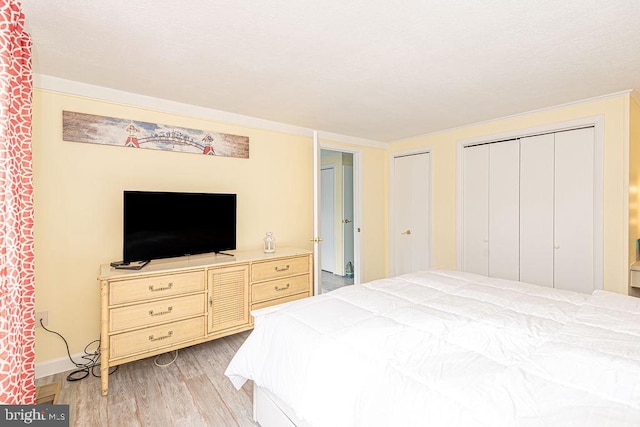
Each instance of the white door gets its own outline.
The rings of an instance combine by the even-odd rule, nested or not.
[[[322,258],[321,265],[321,269],[331,273],[335,273],[335,169],[332,167],[323,167],[321,170],[321,227],[323,234],[321,244]]]
[[[463,165],[462,169],[463,175],[462,218],[463,240],[462,271],[485,275],[489,275],[489,196],[489,144],[466,147],[463,150]]]
[[[489,145],[489,230],[488,234],[489,242],[489,276],[519,281],[519,247],[520,243],[519,234],[519,164],[520,150],[518,140],[511,140]]]
[[[553,252],[554,234],[554,133],[522,138],[520,142],[521,159],[520,164],[520,281],[550,287],[554,287],[554,256]]]
[[[430,228],[431,208],[431,188],[430,153],[420,153],[393,157],[392,200],[393,218],[391,234],[393,275],[397,275],[410,272],[429,269],[431,265],[431,232]]]
[[[354,195],[353,186],[353,165],[343,165],[343,220],[343,266],[346,268],[347,263],[351,262],[352,266],[354,266],[354,203],[353,199]]]
[[[594,128],[587,128],[555,133],[555,202],[554,221],[555,228],[554,247],[554,284],[556,288],[588,293],[592,293],[594,288]]]
[[[461,247],[458,263],[461,270],[480,274],[513,279],[519,276],[519,281],[591,294],[593,290],[602,288],[602,132],[599,126],[552,132],[518,139],[519,154],[514,143],[495,142],[462,148],[460,178],[459,243]],[[513,267],[517,264],[519,272]]]

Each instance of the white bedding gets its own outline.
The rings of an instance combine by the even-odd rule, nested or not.
[[[556,426],[640,426],[640,300],[603,291],[587,295],[452,271],[429,271],[345,287],[327,294],[253,312],[256,327],[232,360],[225,373],[238,389],[248,378],[278,396],[301,419],[314,426],[415,426],[419,425]]]

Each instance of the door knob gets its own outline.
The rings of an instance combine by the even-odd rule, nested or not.
[[[349,219],[345,219],[343,222],[346,224],[350,223],[351,221]]]
[[[407,229],[407,230],[401,233],[401,234],[405,235],[409,235],[411,234],[411,230],[409,229]]]

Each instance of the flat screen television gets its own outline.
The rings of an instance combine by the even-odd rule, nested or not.
[[[236,249],[236,220],[237,194],[137,191],[124,191],[123,264],[140,261],[231,250]]]

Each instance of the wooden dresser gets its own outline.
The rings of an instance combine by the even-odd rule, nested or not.
[[[119,270],[103,264],[98,278],[101,288],[101,372],[102,394],[108,394],[108,374],[110,367],[204,342],[250,329],[254,326],[250,311],[306,297],[313,295],[312,251],[299,249],[285,248],[269,255],[259,251],[229,251],[233,256],[209,254],[153,261],[139,271]]]

